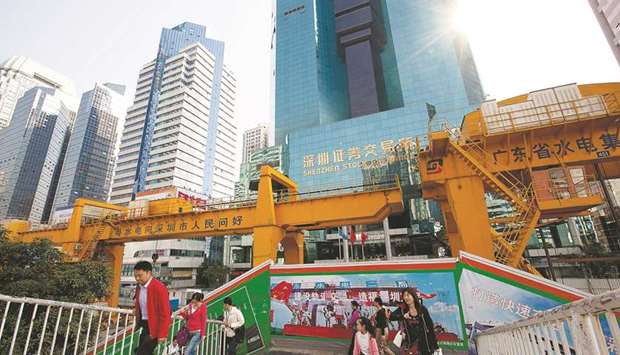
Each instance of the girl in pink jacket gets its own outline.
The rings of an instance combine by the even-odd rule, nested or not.
[[[377,343],[374,337],[374,331],[372,328],[371,323],[369,319],[365,317],[360,317],[356,322],[356,329],[357,331],[355,335],[354,342],[353,355],[379,355],[379,351]]]

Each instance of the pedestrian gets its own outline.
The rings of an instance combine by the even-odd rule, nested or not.
[[[159,343],[165,343],[168,333],[169,327],[171,320],[171,315],[168,291],[165,285],[160,281],[153,277],[152,268],[152,264],[147,261],[140,261],[134,267],[134,276],[138,284],[135,297],[134,311],[138,324],[138,328],[142,329],[136,355],[151,355]]]
[[[226,297],[224,300],[224,322],[227,346],[226,347],[226,355],[235,355],[238,344],[242,342],[244,337],[244,326],[245,322],[243,314],[238,308],[234,306],[230,297]]]
[[[347,323],[347,327],[351,329],[352,329],[352,336],[350,345],[348,353],[349,355],[353,354],[354,342],[355,344],[356,324],[357,320],[361,317],[361,314],[359,308],[359,304],[357,301],[353,300],[351,303],[352,311],[348,319]]]
[[[408,288],[402,291],[401,296],[403,302],[398,309],[391,313],[390,320],[399,322],[400,329],[403,333],[402,342],[400,348],[400,353],[410,355],[432,355],[438,348],[438,346],[434,330],[433,322],[427,309],[421,303],[414,288]]]
[[[180,314],[186,321],[186,326],[190,334],[190,339],[187,346],[185,355],[195,355],[199,345],[205,337],[205,335],[207,316],[206,306],[203,302],[204,295],[200,292],[197,292],[192,295],[190,304],[185,309],[180,312]]]
[[[375,338],[378,344],[381,353],[383,354],[394,355],[394,352],[392,352],[388,345],[387,339],[388,335],[388,326],[389,312],[384,306],[381,297],[375,297],[373,304],[377,310],[374,315],[375,325]]]
[[[356,322],[356,333],[354,337],[354,342],[353,355],[379,355],[379,349],[376,340],[374,336],[374,330],[369,319],[365,317],[359,317]]]

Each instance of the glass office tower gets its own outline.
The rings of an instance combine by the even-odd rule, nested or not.
[[[427,102],[437,109],[436,121],[446,120],[458,127],[464,114],[476,108],[483,99],[483,92],[473,58],[466,38],[455,30],[451,22],[456,0],[278,0],[276,4],[276,24],[273,44],[275,57],[275,144],[287,143],[288,157],[287,174],[300,184],[301,190],[342,181],[363,181],[366,170],[386,165],[396,146],[407,146],[426,133],[428,120]]]
[[[434,225],[428,214],[440,216],[436,207],[417,197],[413,153],[416,136],[424,142],[430,116],[435,112],[433,124],[447,121],[453,126],[459,126],[464,114],[475,109],[483,101],[483,92],[473,57],[466,38],[456,30],[452,22],[457,0],[277,0],[274,9],[275,26],[272,40],[273,62],[275,143],[284,146],[283,170],[298,184],[301,192],[372,183],[400,174],[403,183],[408,213],[401,217],[390,218],[389,225],[393,254],[422,253],[411,241],[413,235],[427,235],[433,233]],[[321,250],[335,246],[327,231],[317,240],[325,245],[306,245],[309,259],[320,257]],[[383,234],[382,226],[373,226],[368,231]]]

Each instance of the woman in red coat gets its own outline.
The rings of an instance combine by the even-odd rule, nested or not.
[[[202,302],[204,297],[202,293],[196,291],[191,298],[191,302],[180,314],[186,321],[186,326],[190,333],[190,340],[186,348],[186,355],[195,355],[197,350],[198,346],[205,337],[205,331],[207,318],[206,314],[207,312],[205,304]]]

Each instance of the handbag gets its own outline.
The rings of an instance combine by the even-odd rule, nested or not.
[[[190,338],[190,334],[189,329],[185,326],[183,326],[178,332],[176,336],[175,337],[177,344],[182,347],[186,345],[189,342]]]
[[[395,336],[393,340],[393,344],[397,347],[399,348],[401,347],[404,335],[402,330],[399,330]]]

